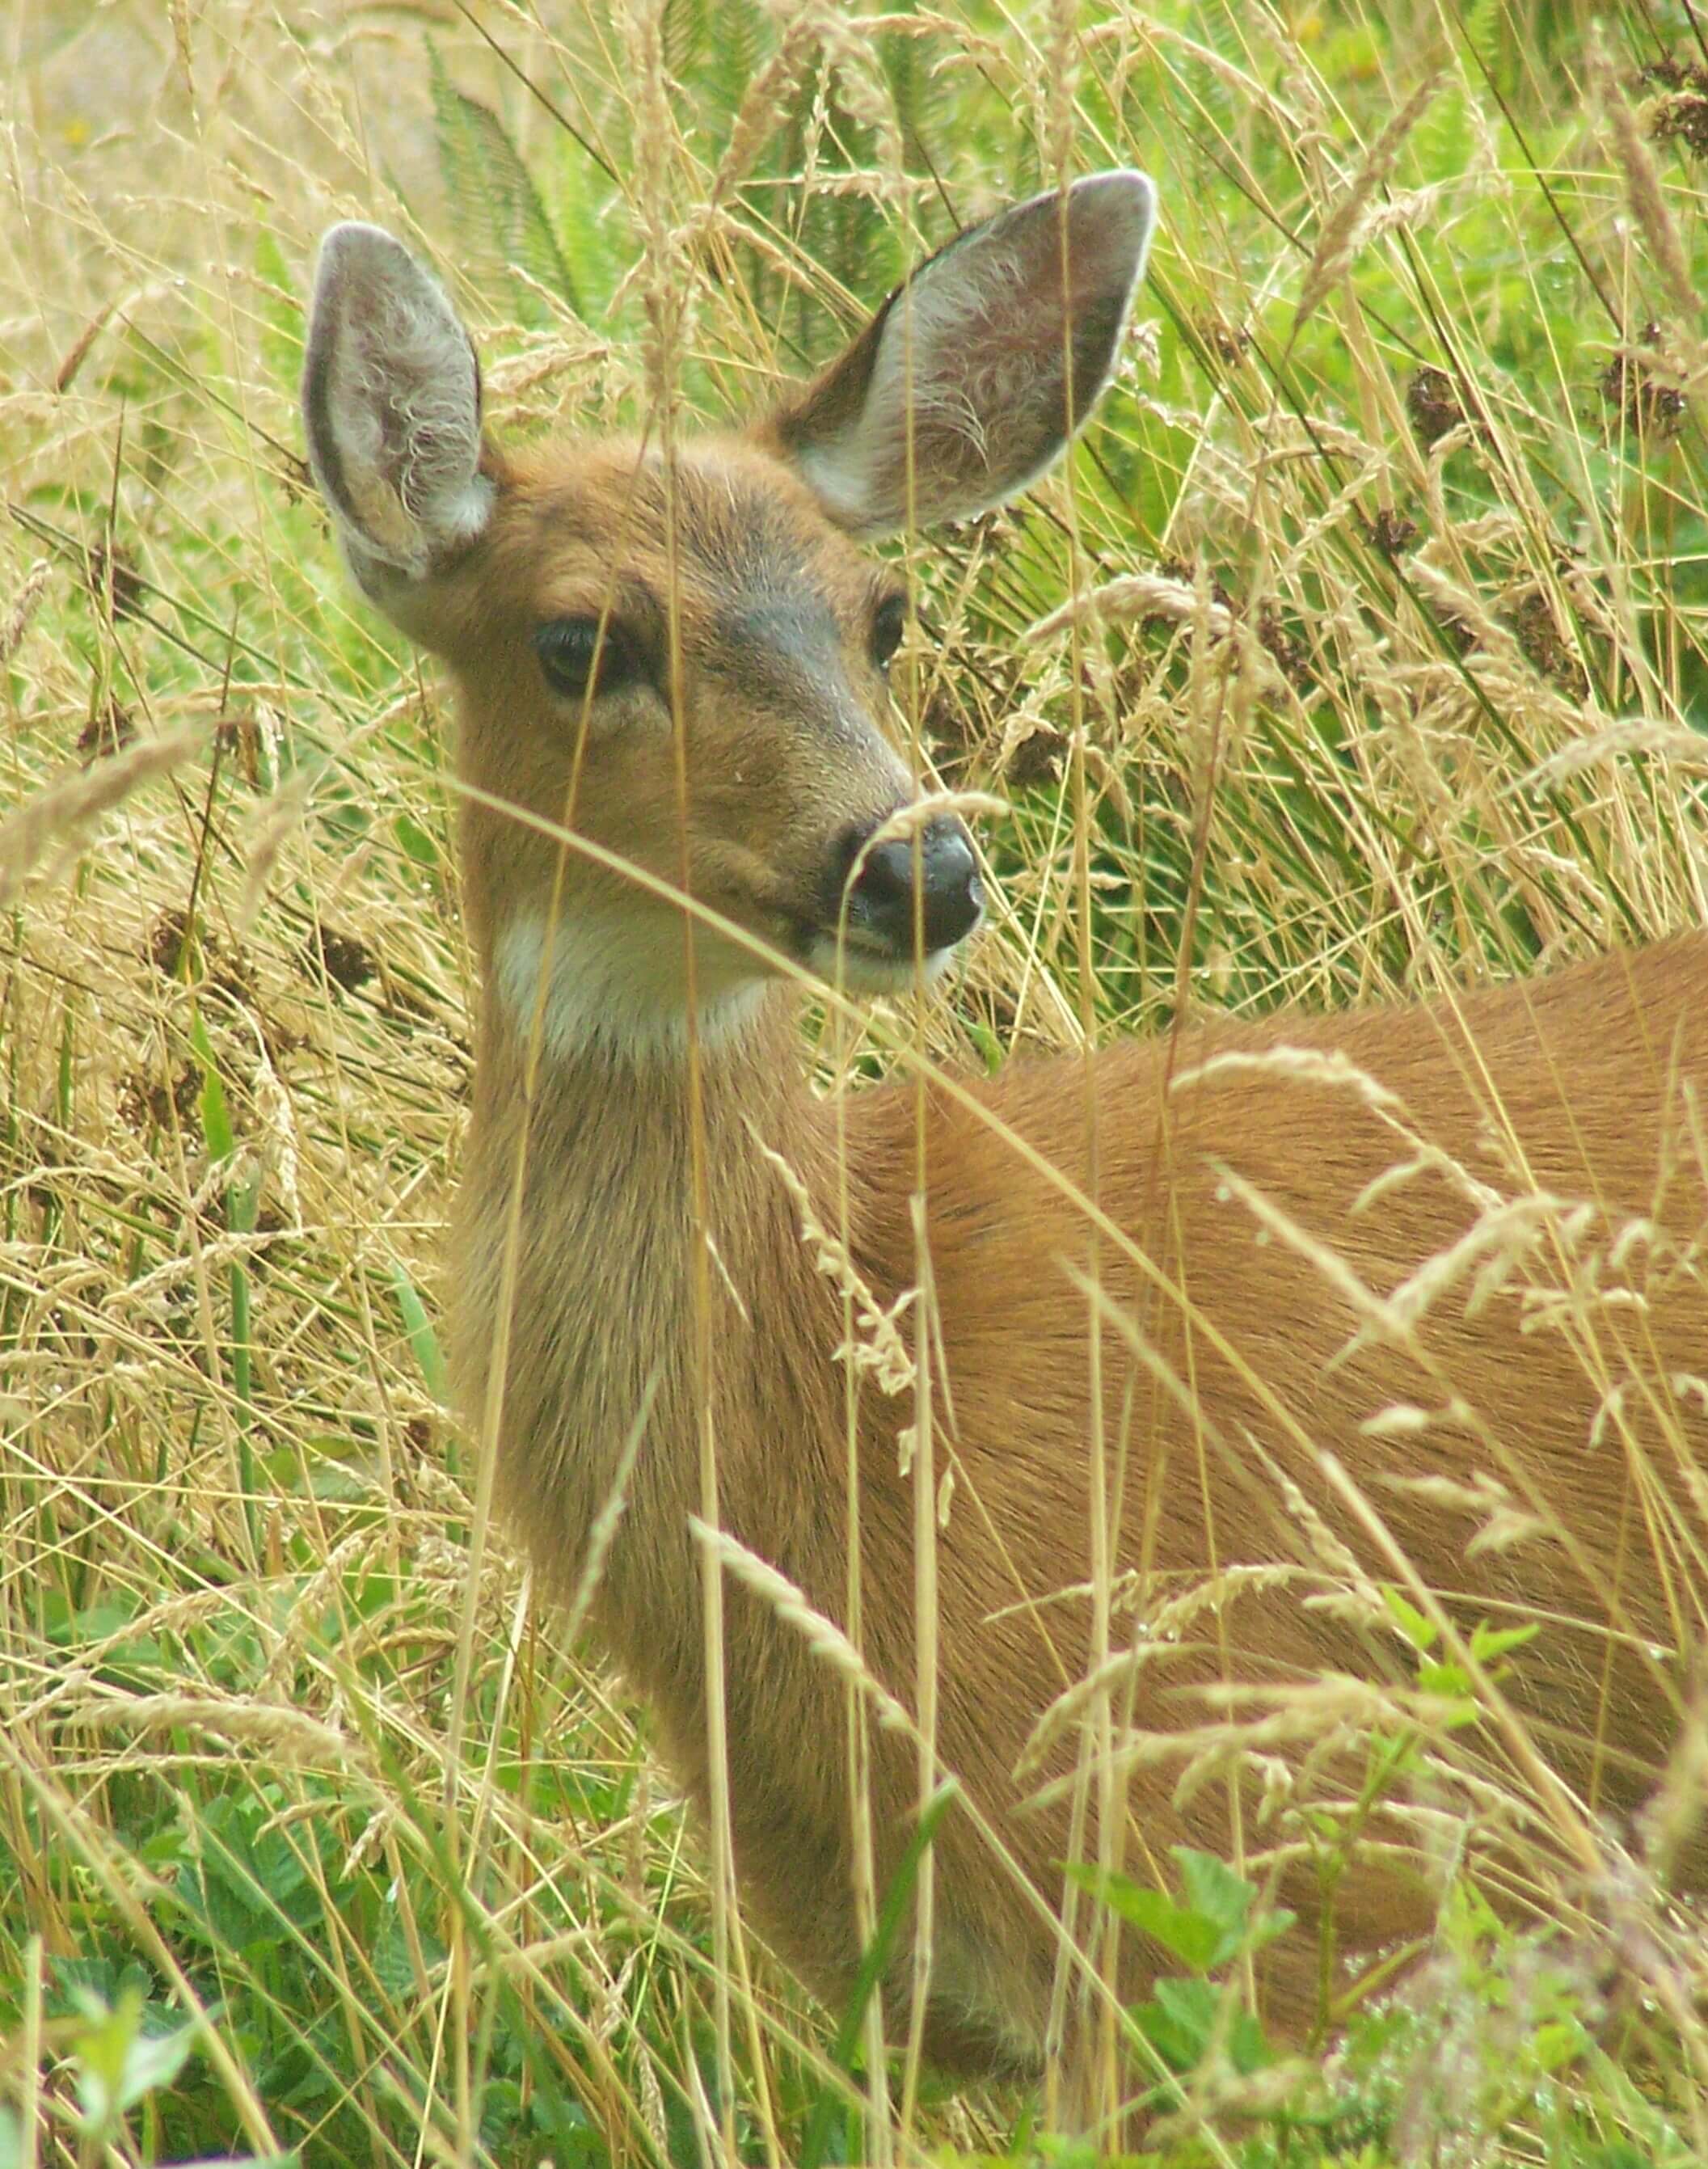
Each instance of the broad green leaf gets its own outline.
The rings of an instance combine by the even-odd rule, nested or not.
[[[1177,1905],[1165,1894],[1121,1873],[1105,1873],[1093,1868],[1076,1868],[1075,1878],[1121,1918],[1160,1943],[1176,1958],[1195,1972],[1204,1972],[1215,1964],[1225,1938],[1216,1921]]]

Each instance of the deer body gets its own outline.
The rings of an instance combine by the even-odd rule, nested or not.
[[[1373,1584],[1404,1578],[1359,1511],[1366,1500],[1452,1618],[1551,1619],[1510,1696],[1546,1755],[1539,1809],[1570,1834],[1652,1780],[1702,1628],[1702,1537],[1684,1463],[1704,1442],[1705,1327],[1695,1248],[1708,1216],[1691,1090],[1708,1076],[1708,938],[1694,935],[1521,984],[1352,1017],[1209,1026],[965,1084],[895,1083],[827,1102],[805,1080],[789,962],[879,988],[941,960],[978,915],[978,880],[960,824],[939,816],[898,845],[882,825],[916,791],[877,726],[895,592],[847,540],[904,516],[950,517],[1011,493],[1048,462],[1104,381],[1152,224],[1149,184],[1120,174],[1016,209],[934,258],[827,375],[751,434],[657,453],[609,444],[508,459],[482,443],[472,354],[439,290],[389,237],[341,227],[323,255],[305,401],[315,466],[364,590],[449,663],[457,686],[466,895],[484,989],[468,1159],[454,1234],[454,1333],[464,1406],[496,1436],[502,1492],[544,1575],[575,1595],[620,1502],[590,1616],[658,1718],[668,1756],[697,1798],[708,1797],[706,1641],[695,1535],[705,1413],[716,1445],[719,1522],[833,1622],[848,1618],[849,1451],[856,1454],[863,1661],[904,1705],[916,1694],[916,1482],[897,1451],[913,1406],[865,1379],[849,1404],[841,1295],[803,1239],[800,1191],[882,1309],[916,1290],[938,1354],[933,1429],[955,1489],[937,1538],[937,1751],[972,1803],[939,1832],[928,2053],[952,2070],[1026,2069],[1045,2048],[1079,1730],[1067,1724],[1018,1777],[1035,1726],[1093,1660],[1092,1488],[1104,1468],[1119,1651],[1173,1620],[1115,1697],[1153,1734],[1210,1722],[1201,1690],[1405,1674],[1380,1621],[1317,1605],[1336,1546]],[[736,1867],[745,1901],[783,1953],[834,2003],[858,1961],[844,1681],[765,1596],[727,1576],[723,1664]],[[1170,1844],[1261,1851],[1252,1765],[1176,1799],[1177,1767],[1145,1759],[1124,1774],[1116,1854],[1142,1879],[1165,1878]],[[1396,1833],[1338,1898],[1342,1936],[1368,1948],[1429,1929],[1430,1889]],[[870,1785],[880,1885],[899,1857],[920,1793],[914,1744],[875,1729]],[[1309,2017],[1317,1954],[1301,1936],[1267,1978],[1277,2014]],[[1514,1550],[1472,1546],[1490,1484],[1546,1532]],[[1585,1276],[1625,1292],[1563,1329],[1536,1314]],[[1413,1304],[1419,1269],[1463,1245],[1471,1260],[1450,1294]],[[1503,1275],[1480,1236],[1504,1199],[1522,1216]],[[1132,1948],[1120,1986],[1136,1993],[1159,1953]],[[1296,1862],[1281,1895],[1309,1914],[1315,1885]],[[677,887],[711,913],[684,926]]]
[[[1466,1617],[1556,1619],[1524,1673],[1524,1702],[1590,1802],[1629,1804],[1652,1779],[1674,1710],[1653,1670],[1564,1623],[1621,1609],[1628,1626],[1668,1644],[1694,1631],[1701,1596],[1686,1555],[1672,1590],[1653,1584],[1626,1452],[1613,1436],[1590,1449],[1594,1389],[1568,1341],[1521,1330],[1515,1290],[1475,1319],[1445,1311],[1415,1357],[1379,1345],[1333,1368],[1359,1324],[1352,1305],[1283,1242],[1262,1243],[1223,1180],[1234,1169],[1381,1294],[1467,1234],[1477,1208],[1445,1175],[1422,1175],[1381,1207],[1356,1208],[1397,1157],[1393,1132],[1328,1082],[1201,1065],[1283,1047],[1344,1055],[1429,1116],[1428,1141],[1505,1192],[1520,1159],[1538,1189],[1603,1202],[1604,1244],[1647,1211],[1688,1242],[1705,1215],[1699,1173],[1661,1190],[1663,1112],[1680,1078],[1708,1076],[1708,941],[1695,935],[1524,983],[1397,1013],[1205,1029],[1094,1058],[1104,1211],[1193,1297],[1194,1324],[1103,1247],[1104,1294],[1203,1401],[1200,1424],[1107,1332],[1104,1432],[1123,1501],[1117,1569],[1146,1579],[1152,1606],[1230,1565],[1300,1558],[1270,1481],[1228,1447],[1258,1441],[1354,1544],[1305,1444],[1344,1455],[1429,1585],[1456,1594]],[[1016,1137],[1081,1189],[1088,1165],[1077,1064],[1040,1062],[976,1087],[990,1127],[934,1099],[926,1131],[928,1242],[949,1372],[938,1421],[957,1490],[939,1539],[940,1751],[1043,1891],[1067,1849],[1063,1814],[1017,1811],[1014,1766],[1042,1708],[1084,1672],[1090,1574],[1086,1303],[1067,1269],[1087,1260],[1085,1218],[1054,1182],[1016,1161]],[[506,1395],[503,1483],[535,1556],[570,1594],[657,1366],[647,1438],[593,1607],[601,1633],[659,1717],[673,1761],[705,1801],[704,1649],[689,1518],[699,1508],[688,1091],[679,1069],[636,1096],[632,1078],[599,1054],[556,1074],[533,1118]],[[725,1526],[834,1619],[843,1615],[849,1543],[839,1306],[801,1239],[798,1212],[758,1141],[781,1154],[811,1191],[821,1225],[838,1224],[837,1111],[800,1077],[793,1001],[779,993],[742,1037],[703,1066],[718,1361],[714,1399]],[[737,1857],[744,1891],[771,1938],[834,2005],[852,1979],[849,1842],[840,1681],[759,1599],[731,1585],[726,1664]],[[930,2044],[940,2065],[976,2069],[1038,2052],[1055,1957],[1048,1934],[953,1817],[939,1841],[946,1943],[984,1985],[949,1980]],[[896,1450],[906,1406],[868,1394],[859,1436],[865,1655],[875,1674],[905,1698],[913,1676],[912,1488]],[[456,1346],[476,1353],[465,1399],[482,1406],[514,1175],[523,1058],[507,1023],[481,1070],[492,1090],[460,1202]],[[913,1286],[914,1093],[904,1084],[864,1090],[844,1111],[853,1254],[881,1304]],[[1439,1376],[1476,1387],[1478,1412],[1546,1503],[1566,1500],[1581,1559],[1545,1548],[1466,1558],[1477,1474],[1513,1479],[1461,1426],[1374,1447],[1359,1427],[1393,1404],[1438,1403]],[[1232,1602],[1221,1623],[1228,1676],[1270,1686],[1379,1663],[1365,1638],[1302,1606],[1301,1585]],[[1164,1873],[1170,1844],[1226,1842],[1227,1806],[1204,1795],[1183,1815],[1166,1769],[1129,1799],[1145,1863]],[[1680,1367],[1702,1361],[1700,1285],[1659,1263],[1637,1333]],[[1369,1947],[1428,1925],[1427,1889],[1343,1893],[1343,1926]],[[875,1805],[893,1865],[917,1783],[900,1744],[881,1764]],[[1465,1487],[1461,1513],[1395,1496],[1382,1479],[1430,1472]],[[1157,1668],[1189,1722],[1191,1683],[1222,1676],[1223,1656],[1207,1648]],[[1308,2017],[1312,1981],[1272,1981],[1274,2018]],[[1309,1914],[1313,1894],[1301,1877],[1285,1895]]]

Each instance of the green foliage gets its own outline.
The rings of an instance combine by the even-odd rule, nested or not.
[[[444,1402],[448,1397],[444,1360],[428,1311],[403,1266],[394,1261],[392,1271],[395,1292],[409,1342],[428,1390],[435,1401]]]
[[[155,2158],[163,2119],[183,2120],[173,2111],[203,2088],[184,2083],[187,2064],[202,2044],[204,2024],[199,2018],[180,2023],[133,1978],[109,1998],[88,1978],[102,1969],[67,1965],[59,1968],[56,2005],[67,2012],[63,2023],[65,2065],[75,2106],[75,2136],[85,2158]],[[194,2169],[300,2169],[298,2153],[243,2151],[200,2156]],[[0,2110],[0,2169],[10,2169],[24,2160],[20,2128],[9,2111]]]
[[[1260,1925],[1253,1924],[1250,1911],[1258,1889],[1214,1857],[1182,1846],[1172,1849],[1182,1877],[1182,1896],[1179,1902],[1125,1875],[1076,1868],[1075,1878],[1126,1921],[1200,1976],[1216,1971],[1284,1932],[1294,1916],[1284,1912],[1264,1917]]]
[[[538,288],[578,312],[576,285],[535,182],[503,123],[494,112],[456,88],[447,77],[437,46],[426,40],[439,154],[458,237],[476,268],[510,273],[513,294],[525,321],[538,322],[543,313]]]
[[[110,2008],[87,1990],[76,1998],[85,2028],[73,2037],[72,2047],[84,2140],[95,2146],[110,2145],[120,2136],[129,2114],[152,2092],[173,2084],[194,2048],[198,2028],[194,2022],[150,2033],[143,2028],[145,2006],[141,1991],[134,1988],[123,1993],[116,2008]]]
[[[1224,2060],[1239,2077],[1250,2077],[1274,2059],[1256,2014],[1242,2006],[1237,1979],[1211,1981],[1290,1930],[1295,1916],[1288,1911],[1253,1912],[1258,1888],[1212,1855],[1182,1846],[1171,1848],[1182,1879],[1179,1900],[1120,1873],[1076,1866],[1073,1878],[1133,1928],[1189,1969],[1189,1978],[1158,1977],[1147,2001],[1130,2012],[1131,2022],[1150,2050],[1153,2065],[1184,2080],[1199,2072],[1212,2057]],[[1165,2086],[1149,2097],[1152,2108],[1176,2098],[1173,2088]]]
[[[837,2073],[856,2072],[866,2012],[893,1960],[913,1905],[921,1863],[958,1796],[960,1787],[952,1780],[944,1783],[920,1811],[903,1856],[883,1896],[871,1944],[864,1954],[829,2056]],[[806,2121],[799,2155],[800,2169],[816,2169],[828,2158],[833,2134],[840,2136],[845,2147],[858,2141],[847,2114],[845,2089],[833,2084],[820,2085]],[[838,2158],[859,2159],[858,2152]]]
[[[351,592],[300,469],[301,291],[317,227],[347,210],[420,224],[508,327],[486,359],[562,369],[494,390],[494,434],[646,424],[640,189],[657,184],[693,332],[684,388],[707,415],[762,402],[770,372],[818,365],[912,260],[994,202],[1050,180],[1058,123],[1078,168],[1131,160],[1157,173],[1166,216],[1134,349],[1062,492],[906,554],[925,627],[909,705],[941,772],[1014,805],[986,836],[1014,910],[961,999],[966,1058],[994,1072],[1050,1017],[1152,1027],[1185,1008],[1347,1004],[1695,916],[1702,766],[1676,750],[1708,727],[1708,535],[1700,424],[1668,293],[1585,83],[1588,10],[1535,0],[1257,13],[1227,0],[1082,8],[1072,113],[1056,111],[1051,8],[897,8],[804,45],[705,226],[733,130],[790,18],[757,0],[668,0],[661,18],[672,140],[647,140],[625,10],[541,6],[528,30],[487,10],[504,61],[452,10],[428,40],[408,9],[329,35],[324,8],[264,10],[232,48],[211,12],[130,6],[163,71],[131,125],[87,115],[88,151],[51,131],[61,77],[28,83],[3,257],[8,359],[0,632],[39,560],[45,578],[3,666],[10,799],[98,751],[109,701],[139,733],[191,716],[226,723],[221,766],[150,787],[61,880],[9,910],[0,1077],[0,2161],[665,2163],[706,2159],[728,2077],[737,2158],[811,2162],[875,2152],[854,2097],[861,2020],[944,1801],[924,1819],[849,2011],[814,2014],[755,1954],[737,1983],[733,2073],[720,2072],[704,1874],[607,1683],[554,1638],[495,1550],[474,1564],[475,1483],[444,1424],[439,1235],[469,1082],[466,989],[436,679]],[[1673,2169],[1703,2156],[1702,2056],[1661,1890],[1521,1933],[1457,1882],[1428,1966],[1347,2015],[1331,2052],[1290,2063],[1241,1998],[1287,1926],[1230,1867],[1183,1847],[1173,1893],[1128,1877],[1087,1884],[1171,1969],[1128,2018],[1158,2169],[1386,2169],[1400,2160]],[[1442,1626],[1385,1590],[1418,1719],[1359,1736],[1347,1814],[1299,1821],[1328,1905],[1380,1806],[1424,1783],[1439,1745],[1469,1745],[1535,1623]],[[1375,138],[1425,66],[1445,70],[1337,289],[1293,340],[1300,280]],[[927,2097],[908,2157],[1088,2160],[1003,2096],[950,2123]],[[1068,592],[1138,570],[1173,578],[1184,605],[1024,644]],[[1708,282],[1700,159],[1683,142],[1654,152],[1690,278]],[[126,15],[120,1],[22,32],[28,72]],[[1665,18],[1603,26],[1632,99]],[[1088,839],[1093,984],[1079,983],[1073,844]],[[1669,751],[1597,744],[1632,718],[1675,733]],[[96,546],[119,545],[139,584],[90,577]],[[438,178],[400,204],[388,173]]]

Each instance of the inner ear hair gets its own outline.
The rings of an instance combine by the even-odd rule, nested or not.
[[[380,601],[398,584],[423,581],[440,561],[480,535],[490,514],[494,484],[482,461],[480,371],[472,342],[439,283],[405,246],[380,227],[351,221],[332,228],[322,244],[316,275],[305,365],[303,411],[311,466],[359,579]]]
[[[1155,223],[1155,189],[1144,174],[1116,170],[1017,205],[955,238],[897,288],[842,356],[766,423],[760,432],[795,468],[832,519],[862,536],[972,516],[1019,493],[1055,462],[1106,386]]]

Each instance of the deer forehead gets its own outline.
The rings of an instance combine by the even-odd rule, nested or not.
[[[804,628],[854,627],[895,582],[825,519],[811,496],[776,459],[737,440],[684,446],[669,468],[657,453],[633,445],[589,445],[570,440],[511,466],[501,485],[491,542],[540,616],[624,605],[625,591],[641,606],[674,610],[684,636],[716,649],[772,627],[797,644]]]

